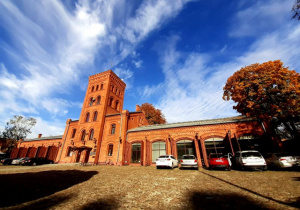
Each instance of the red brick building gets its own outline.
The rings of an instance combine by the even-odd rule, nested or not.
[[[153,164],[155,160],[159,155],[166,154],[173,154],[176,158],[180,158],[184,154],[193,154],[198,157],[200,166],[204,165],[208,166],[207,157],[211,152],[235,153],[233,151],[252,148],[259,148],[262,142],[260,138],[264,133],[262,125],[254,119],[242,117],[237,117],[187,122],[156,125],[149,125],[142,110],[137,104],[135,113],[123,109],[124,95],[126,84],[111,70],[109,70],[89,77],[89,81],[79,120],[67,120],[64,134],[61,136],[41,137],[34,139],[27,139],[20,142],[17,148],[13,150],[12,157],[32,157],[36,156],[41,157],[47,157],[54,160],[59,163],[65,163],[82,162],[96,164],[101,164],[109,162],[120,165],[126,165],[131,164],[147,166]]]

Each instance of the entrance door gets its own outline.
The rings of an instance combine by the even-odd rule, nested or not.
[[[141,143],[136,143],[132,144],[131,160],[131,163],[141,163]]]

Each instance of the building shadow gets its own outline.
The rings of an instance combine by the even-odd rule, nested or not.
[[[110,199],[103,200],[105,199],[100,199],[94,202],[89,203],[85,205],[81,208],[79,209],[84,210],[92,210],[96,209],[103,210],[110,210],[117,209],[121,206],[119,204],[115,198],[110,198]]]
[[[88,180],[99,172],[93,171],[67,170],[66,171],[54,170],[49,171],[35,172],[30,172],[14,174],[0,174],[0,181],[1,185],[0,198],[1,198],[0,207],[6,207],[13,206],[38,199],[40,199],[53,194],[60,191],[68,188],[80,183]],[[67,196],[56,198],[62,201],[70,198]],[[51,207],[51,202],[53,199],[49,199],[48,203]],[[53,204],[57,204],[54,198],[54,202]]]

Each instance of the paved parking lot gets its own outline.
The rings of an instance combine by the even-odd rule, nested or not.
[[[8,166],[0,166],[0,180],[1,184],[0,201],[0,208],[11,209],[296,209],[300,208],[300,171],[295,171],[210,171],[203,169],[196,170],[162,169],[158,170],[154,167],[108,166],[80,166],[72,164],[60,165],[54,164],[34,167]]]

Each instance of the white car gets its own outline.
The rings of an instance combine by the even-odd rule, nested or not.
[[[294,156],[290,154],[286,153],[270,153],[265,156],[265,159],[268,166],[269,167],[274,169],[279,168],[286,168],[295,167],[300,165],[299,162],[299,158],[298,156]]]
[[[263,157],[258,151],[254,150],[248,150],[246,151],[240,151],[236,152],[234,158],[234,162],[235,166],[243,170],[244,169],[256,169],[267,170],[267,167],[265,159]]]
[[[159,156],[156,160],[156,167],[157,169],[161,167],[169,167],[171,168],[178,167],[178,160],[172,155],[163,155]]]
[[[11,164],[14,165],[20,165],[22,160],[25,159],[24,157],[22,158],[17,158],[12,160]]]

